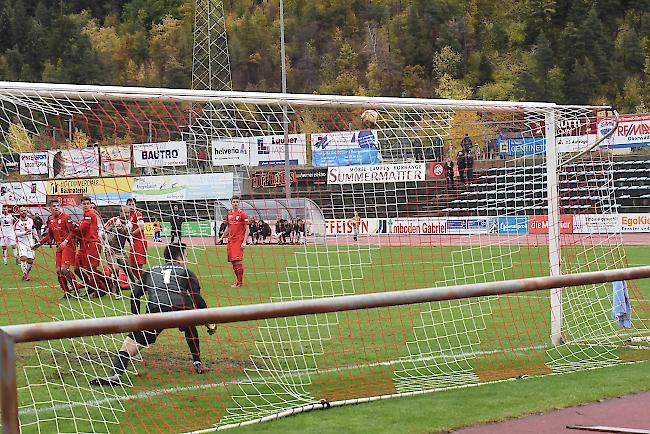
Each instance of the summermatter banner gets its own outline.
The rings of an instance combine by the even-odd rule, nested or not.
[[[196,174],[153,176],[137,177],[133,178],[133,197],[139,201],[171,201],[217,199],[230,199],[233,194],[233,173],[213,173],[209,174]]]
[[[413,182],[424,181],[426,176],[426,163],[407,163],[403,164],[390,164],[374,165],[354,166],[328,167],[327,184],[337,184],[382,183],[407,182]]]

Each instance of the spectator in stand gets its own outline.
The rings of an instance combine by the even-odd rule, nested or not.
[[[445,163],[445,172],[448,185],[449,184],[453,184],[454,180],[454,162],[452,158],[449,158]]]
[[[465,173],[466,165],[466,159],[465,154],[462,150],[458,152],[457,157],[457,165],[459,176],[459,182],[464,183],[465,183],[465,179],[466,171]]]
[[[176,203],[172,208],[172,212],[170,216],[171,232],[171,237],[170,244],[179,244],[182,242],[181,237],[181,231],[183,220],[180,214],[179,206]]]
[[[473,155],[470,151],[469,153],[467,153],[465,158],[466,164],[465,163],[466,169],[465,167],[466,173],[466,182],[470,183],[471,182],[473,181],[473,172],[474,160]]]
[[[200,173],[202,173],[206,172],[207,166],[207,159],[208,159],[206,147],[201,145],[197,151],[197,165]]]
[[[461,147],[465,154],[469,153],[473,145],[472,139],[469,136],[467,132],[461,141]]]

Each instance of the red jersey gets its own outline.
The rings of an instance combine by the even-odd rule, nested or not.
[[[81,242],[95,242],[99,241],[98,217],[94,210],[89,210],[84,212],[84,216],[83,220],[79,223],[79,232],[81,236]]]
[[[227,214],[227,222],[229,226],[228,241],[231,242],[235,242],[236,241],[241,243],[244,239],[245,231],[249,223],[249,219],[247,215],[244,211],[241,210],[237,212],[233,211],[229,211]]]
[[[47,226],[48,230],[39,243],[45,244],[53,240],[58,247],[62,242],[67,240],[69,245],[74,246],[72,239],[74,228],[71,218],[66,212],[62,212],[57,216],[51,215],[48,217]]]
[[[142,225],[144,221],[142,213],[136,210],[129,216],[129,220],[132,224],[132,228],[131,231],[133,232],[138,226]],[[134,241],[144,241],[145,237],[144,230],[141,230],[138,234],[133,237]]]

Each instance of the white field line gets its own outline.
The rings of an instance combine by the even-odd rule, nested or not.
[[[277,380],[277,377],[254,377],[252,378],[242,378],[223,382],[179,387],[175,387],[145,391],[130,395],[109,397],[97,400],[79,402],[73,401],[68,403],[36,408],[26,406],[20,409],[20,415],[36,415],[79,407],[92,407],[101,406],[115,402],[148,399],[169,394],[239,385],[252,384],[258,381],[266,381]],[[352,365],[320,370],[313,370],[285,375],[291,378],[300,377],[306,375],[324,374],[359,369],[364,369],[381,366],[390,366],[402,363],[408,363],[426,361],[438,359],[455,359],[503,353],[523,352],[548,348],[548,345],[537,345],[533,346],[510,349],[504,349],[446,354],[416,358],[412,359],[408,358],[363,364]]]

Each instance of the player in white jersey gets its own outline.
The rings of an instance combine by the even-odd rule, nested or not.
[[[18,245],[19,255],[21,263],[21,268],[23,272],[23,280],[29,281],[30,277],[29,273],[32,267],[34,259],[33,241],[34,223],[31,217],[28,216],[27,211],[24,207],[20,207],[20,217],[15,223],[14,227],[16,238]]]
[[[15,218],[13,214],[11,214],[9,206],[2,206],[2,215],[0,215],[0,246],[2,246],[2,251],[4,263],[7,266],[8,256],[7,248],[11,245],[17,266],[19,262],[16,246],[16,239],[14,229]]]

